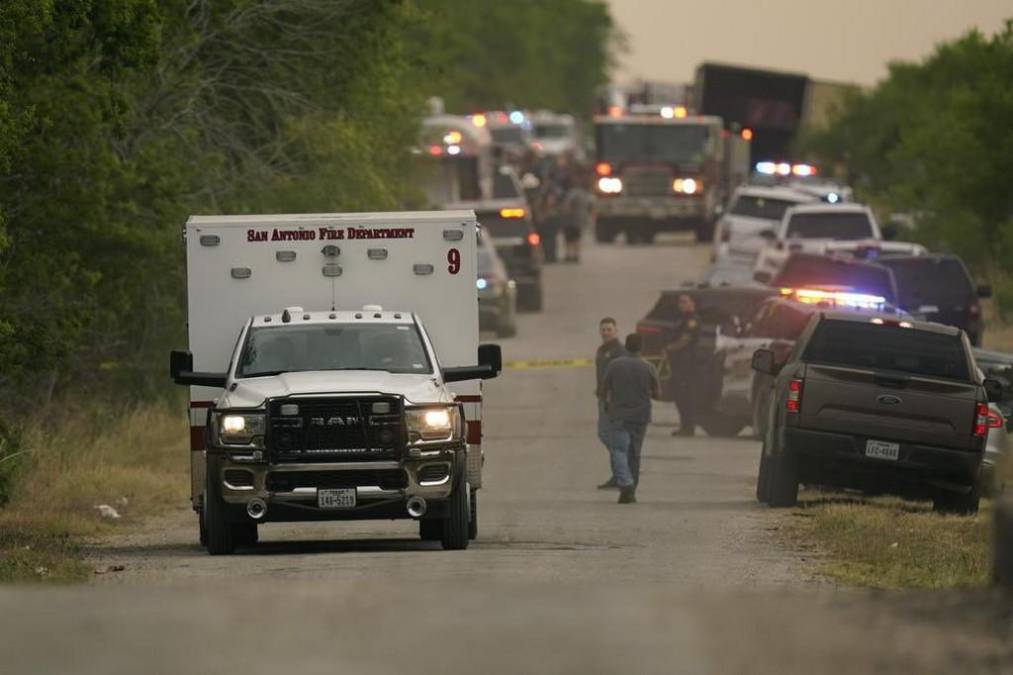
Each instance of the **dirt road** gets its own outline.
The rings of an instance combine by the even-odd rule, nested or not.
[[[647,440],[638,505],[618,506],[615,493],[594,489],[608,474],[606,454],[594,432],[593,367],[517,368],[486,384],[486,486],[480,493],[480,536],[467,552],[447,552],[419,540],[411,522],[261,527],[262,545],[231,557],[210,557],[197,547],[194,516],[179,504],[135,533],[104,542],[91,552],[97,570],[122,565],[123,571],[100,574],[92,588],[0,591],[4,619],[14,630],[0,630],[0,654],[20,672],[135,673],[221,672],[274,673],[284,668],[304,672],[624,672],[880,672],[988,671],[1009,661],[988,620],[963,621],[954,635],[953,605],[1002,606],[993,596],[920,600],[921,613],[896,597],[835,591],[806,574],[806,553],[786,550],[776,531],[785,516],[758,506],[751,496],[759,445],[748,439],[670,438],[676,414],[666,406],[658,409]],[[626,333],[664,289],[703,275],[706,250],[674,238],[652,247],[591,247],[581,265],[558,265],[546,269],[546,310],[521,317],[519,337],[503,342],[506,360],[561,359],[593,355],[598,318],[612,314]]]

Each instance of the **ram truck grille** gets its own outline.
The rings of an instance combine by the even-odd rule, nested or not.
[[[406,444],[402,400],[395,397],[372,396],[368,397],[284,398],[271,400],[268,409],[268,435],[266,441],[269,455],[272,462],[317,462],[370,461],[399,459]]]

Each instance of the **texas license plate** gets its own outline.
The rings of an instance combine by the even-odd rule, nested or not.
[[[899,460],[899,451],[900,447],[899,443],[886,442],[875,440],[868,440],[866,445],[865,456],[874,458],[895,461]]]
[[[356,507],[356,491],[353,487],[349,489],[321,489],[317,491],[318,503],[318,507],[322,509],[348,509]]]

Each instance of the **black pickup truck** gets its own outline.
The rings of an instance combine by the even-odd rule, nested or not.
[[[775,508],[795,505],[800,483],[858,489],[913,498],[931,498],[937,512],[976,513],[981,492],[981,466],[988,429],[989,400],[1001,397],[1001,383],[981,377],[965,333],[956,328],[892,317],[822,312],[812,319],[783,364],[779,364],[772,350],[758,349],[753,356],[753,369],[774,377],[757,483],[757,498]]]

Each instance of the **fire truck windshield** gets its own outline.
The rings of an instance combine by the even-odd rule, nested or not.
[[[609,162],[642,161],[682,164],[700,163],[704,159],[709,138],[708,126],[686,124],[670,125],[651,123],[608,123],[597,126],[597,151],[599,161]]]

